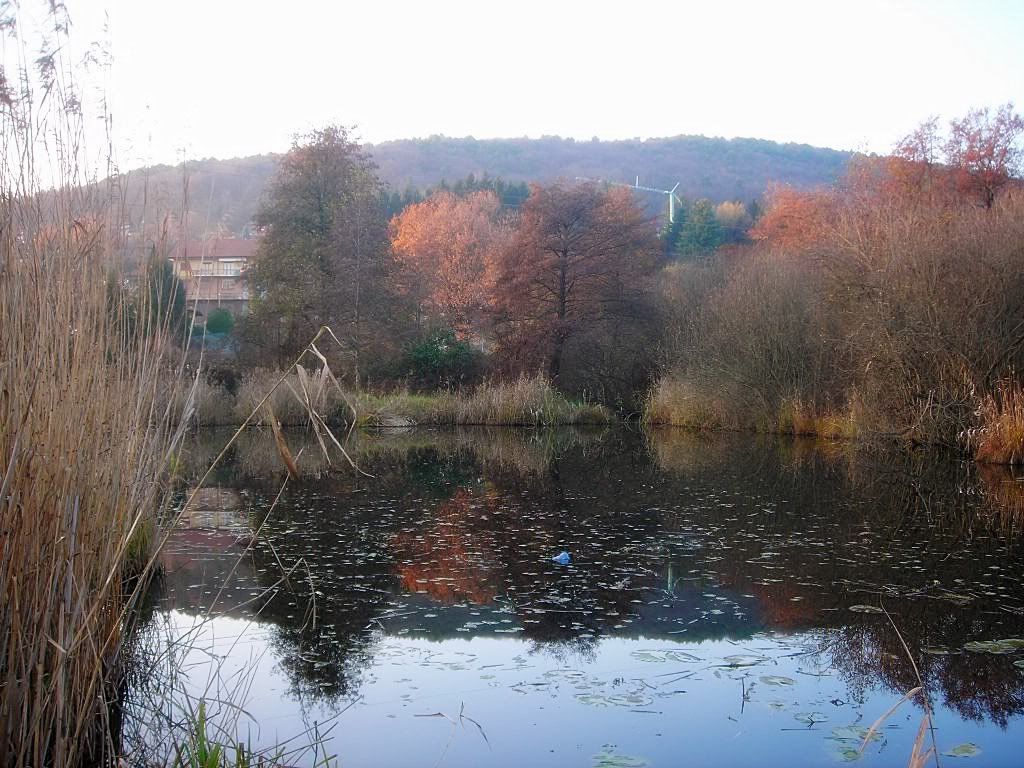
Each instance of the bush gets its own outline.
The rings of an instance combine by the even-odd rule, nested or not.
[[[446,387],[459,386],[472,381],[478,376],[481,368],[482,354],[465,341],[457,339],[452,329],[441,329],[433,333],[422,341],[411,346],[406,353],[404,364],[416,387],[433,389]]]
[[[225,334],[230,333],[234,326],[235,322],[234,316],[229,310],[222,308],[215,308],[209,314],[206,321],[206,331],[211,334]]]

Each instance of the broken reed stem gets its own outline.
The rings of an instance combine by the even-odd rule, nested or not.
[[[913,669],[918,685],[905,694],[872,724],[866,733],[858,751],[861,755],[870,741],[887,719],[906,701],[920,695],[925,710],[908,763],[908,768],[924,768],[929,759],[933,759],[937,768],[939,767],[937,744],[934,729],[933,712],[927,690],[915,660],[905,640],[887,609],[880,603],[881,608],[897,636]],[[926,751],[922,752],[926,730],[930,733],[932,746]]]

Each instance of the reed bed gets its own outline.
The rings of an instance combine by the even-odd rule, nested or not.
[[[304,426],[309,424],[311,407],[329,424],[350,425],[355,417],[359,427],[398,427],[422,425],[541,426],[572,425],[599,425],[611,423],[615,418],[608,409],[597,404],[568,400],[542,376],[523,377],[507,382],[485,383],[468,392],[442,390],[426,394],[400,390],[385,392],[342,392],[317,371],[299,371],[298,367],[286,376],[281,386],[273,389],[282,373],[263,370],[252,371],[243,377],[234,396],[221,387],[205,383],[196,396],[196,423],[202,426],[240,425],[270,391],[269,410],[262,409],[254,423],[270,426],[268,414],[272,413],[282,426]]]
[[[1018,383],[1006,381],[996,386],[992,393],[982,398],[977,414],[980,426],[965,433],[965,440],[978,462],[995,464],[1024,465],[1024,391]]]
[[[784,398],[773,412],[745,407],[739,400],[719,394],[709,395],[684,378],[669,375],[660,379],[647,396],[644,407],[643,422],[650,426],[675,426],[697,431],[740,431],[824,438],[836,440],[855,439],[859,433],[857,418],[853,407],[844,412],[816,406],[798,397]]]
[[[179,433],[170,434],[165,382],[177,380],[171,360],[174,340],[152,299],[167,285],[143,292],[116,269],[129,249],[121,219],[120,189],[99,183],[89,165],[109,169],[102,158],[83,159],[87,113],[77,89],[74,47],[67,38],[71,26],[63,3],[46,3],[42,42],[22,36],[20,5],[4,3],[0,10],[6,41],[3,60],[4,96],[0,105],[0,610],[0,766],[68,766],[116,763],[118,683],[121,679],[123,639],[130,630],[132,609],[149,574],[158,514],[166,496],[165,474]]]
[[[168,379],[168,353],[173,343],[161,328],[149,333],[130,321],[129,307],[116,282],[108,279],[111,253],[118,247],[99,215],[86,216],[93,204],[72,191],[63,192],[48,210],[21,192],[0,206],[0,327],[4,328],[0,362],[0,655],[0,764],[64,766],[109,759],[115,751],[111,714],[119,671],[121,643],[136,590],[127,585],[129,577],[145,575],[165,490],[164,479],[171,455],[170,416],[160,383]]]

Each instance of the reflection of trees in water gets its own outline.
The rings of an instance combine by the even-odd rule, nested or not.
[[[391,543],[401,588],[408,593],[425,593],[438,602],[447,605],[465,601],[478,605],[490,605],[498,595],[501,583],[495,552],[498,548],[494,530],[476,530],[472,523],[494,509],[496,502],[493,496],[472,493],[468,488],[458,488],[452,497],[439,505],[432,525],[425,530],[416,531],[404,530],[397,533]]]
[[[930,609],[915,600],[886,600],[886,607],[914,656],[914,660],[930,695],[967,719],[980,721],[986,717],[1005,728],[1010,717],[1024,713],[1024,682],[1008,657],[961,652],[963,643],[981,638],[996,639],[1005,636],[1006,626],[984,609],[966,609],[956,614]],[[829,629],[824,635],[823,653],[853,689],[862,691],[881,683],[896,693],[903,693],[917,686],[918,681],[899,636],[885,616],[868,614],[854,617],[842,617],[844,622]],[[922,652],[922,648],[950,650],[950,655]]]
[[[1003,535],[1010,537],[1020,536],[1024,530],[1024,478],[1019,467],[1011,469],[1007,466],[978,464],[975,468],[981,493],[988,502],[985,506],[991,527]]]
[[[783,629],[826,628],[823,652],[855,693],[880,683],[901,694],[918,684],[898,636],[884,616],[849,612],[851,604],[877,605],[881,595],[910,648],[933,695],[966,718],[989,717],[999,724],[1024,711],[1024,677],[1013,669],[1011,658],[959,652],[965,642],[1024,635],[1024,619],[1019,594],[1021,543],[1006,520],[1013,515],[994,511],[996,503],[1011,508],[1021,485],[1009,485],[1003,472],[994,473],[1000,488],[993,490],[985,469],[937,453],[864,451],[848,446],[821,451],[810,441],[778,441],[778,451],[750,441],[730,451],[714,444],[714,438],[664,432],[650,439],[652,455],[666,471],[693,486],[726,488],[748,502],[744,514],[718,515],[716,537],[727,544],[716,567],[723,583],[756,595],[766,625]],[[919,651],[928,646],[948,647],[955,655],[931,655]],[[681,524],[691,517],[681,509],[670,514],[669,525]],[[770,513],[758,501],[779,500]]]
[[[989,528],[973,467],[927,454],[872,454],[833,444],[824,451],[811,441],[764,438],[695,436],[675,430],[652,433],[644,439],[622,432],[478,430],[363,435],[353,444],[352,456],[374,479],[339,471],[293,483],[253,556],[252,579],[268,587],[285,566],[304,559],[309,572],[298,570],[286,589],[263,608],[261,618],[275,624],[275,645],[296,697],[334,700],[355,692],[381,624],[399,628],[393,607],[419,592],[441,605],[508,606],[536,651],[586,659],[604,635],[665,637],[664,606],[646,607],[666,595],[666,567],[693,592],[752,596],[743,616],[707,619],[691,627],[685,638],[737,636],[762,629],[825,630],[829,656],[854,691],[881,683],[900,693],[915,685],[898,640],[883,617],[850,613],[850,604],[876,602],[881,593],[912,649],[1020,634],[1022,618],[1010,612],[991,614],[993,600],[979,596],[1003,584],[988,567],[1014,562],[1017,542],[975,535]],[[1011,674],[1006,657],[921,655],[919,662],[929,684],[956,710],[969,717],[990,716],[999,723],[1020,710],[1024,676]],[[237,446],[230,465],[268,504],[282,472],[272,441],[255,432]],[[572,569],[552,565],[549,559],[563,548],[575,555]],[[437,626],[426,637],[454,636],[454,628]],[[967,604],[951,592],[979,592]],[[685,604],[688,592],[669,597]],[[294,452],[303,443],[290,435]]]
[[[524,474],[545,474],[552,458],[566,451],[577,449],[585,452],[599,445],[608,432],[606,428],[582,428],[576,427],[548,430],[482,427],[449,429],[356,431],[346,445],[346,450],[359,466],[372,472],[377,465],[405,464],[409,458],[424,453],[447,457],[461,452],[487,466],[503,466]],[[252,428],[242,432],[229,450],[224,464],[235,477],[266,481],[284,476],[285,470],[271,433],[266,429]],[[333,467],[343,475],[349,475],[349,465],[334,449],[330,453],[332,463],[328,463],[313,433],[307,430],[292,429],[283,431],[291,452],[298,457],[298,469],[303,476],[317,478]],[[234,434],[234,430],[206,429],[194,434],[183,453],[181,473],[188,479],[194,480],[201,476]]]

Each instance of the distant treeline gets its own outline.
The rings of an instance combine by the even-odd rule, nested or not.
[[[520,184],[580,177],[630,183],[639,176],[642,185],[668,189],[679,183],[679,195],[713,202],[758,200],[772,182],[808,189],[832,183],[843,174],[851,153],[808,146],[751,139],[730,139],[683,136],[661,139],[613,141],[577,141],[555,137],[483,140],[440,137],[394,141],[364,147],[377,167],[377,175],[388,187],[390,209],[423,199],[430,191],[463,179],[504,179],[513,195],[492,188],[507,205],[524,198]],[[189,231],[194,237],[213,232],[241,234],[253,218],[282,156],[268,154],[227,160],[207,159],[187,162],[187,167],[160,165],[134,171],[119,178],[128,199],[129,218],[136,224],[144,217],[143,204],[151,217],[159,211],[185,211]],[[664,203],[656,194],[643,203],[652,211]]]

